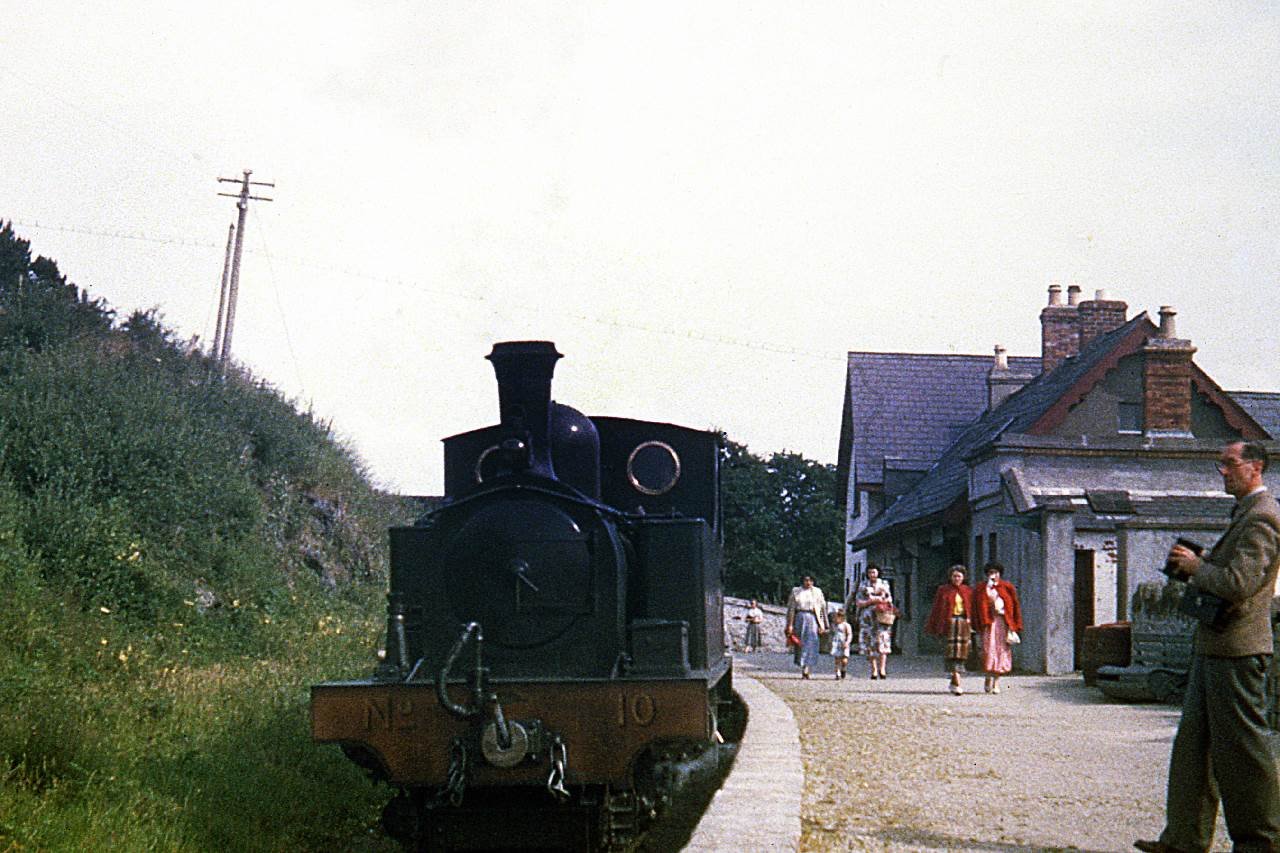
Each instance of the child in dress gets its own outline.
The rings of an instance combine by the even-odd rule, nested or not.
[[[846,621],[844,610],[837,610],[833,617],[831,653],[834,659],[836,680],[846,678],[847,668],[852,640],[852,628]]]

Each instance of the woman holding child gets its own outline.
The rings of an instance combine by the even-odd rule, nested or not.
[[[865,578],[859,586],[854,596],[858,614],[859,630],[859,651],[868,658],[870,666],[870,679],[886,679],[887,657],[891,653],[892,633],[892,619],[879,617],[878,613],[885,611],[892,613],[892,596],[888,582],[880,578],[880,567],[873,563],[867,566]]]

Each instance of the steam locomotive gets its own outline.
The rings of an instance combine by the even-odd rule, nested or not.
[[[386,654],[370,679],[312,686],[312,738],[340,745],[350,759],[399,790],[381,818],[386,830],[414,849],[630,849],[664,811],[679,811],[683,784],[707,779],[725,759],[719,744],[734,723],[730,660],[724,643],[717,435],[667,424],[612,417],[590,417],[551,400],[551,378],[560,355],[550,341],[496,343],[489,356],[498,380],[500,423],[444,439],[445,502],[411,527],[392,528]]]

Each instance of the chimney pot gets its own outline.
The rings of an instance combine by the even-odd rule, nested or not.
[[[1160,319],[1160,326],[1159,335],[1161,338],[1172,339],[1177,337],[1176,330],[1176,310],[1171,306],[1161,306],[1159,311]]]
[[[1048,305],[1052,306],[1061,305],[1062,303],[1061,286],[1055,283],[1050,285],[1048,289],[1049,297]]]
[[[1081,289],[1079,285],[1071,284],[1068,288],[1068,304],[1072,306],[1077,306],[1080,300]]]
[[[1109,292],[1105,289],[1097,289],[1095,292],[1095,301],[1101,302],[1110,300]]]
[[[1006,348],[1000,344],[996,344],[994,348],[995,370],[1008,370],[1009,368]]]

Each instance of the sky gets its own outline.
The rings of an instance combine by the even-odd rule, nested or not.
[[[498,396],[486,355],[496,340],[552,339],[562,353],[552,396],[583,411],[721,429],[760,455],[787,449],[827,463],[836,458],[848,350],[990,354],[997,343],[1014,355],[1039,355],[1039,314],[1053,282],[1127,301],[1131,315],[1171,304],[1201,366],[1227,390],[1280,390],[1280,9],[1264,3],[557,2],[74,3],[50,0],[7,9],[0,47],[0,216],[79,285],[125,314],[152,307],[182,338],[212,342],[228,226],[236,215],[221,176],[274,182],[249,209],[233,345],[235,359],[324,420],[357,452],[379,485],[412,494],[441,491],[441,438],[496,421]]]

